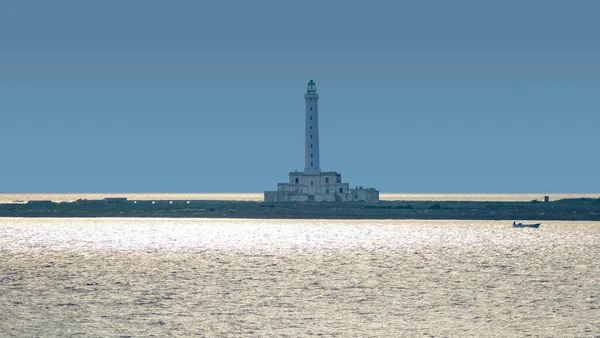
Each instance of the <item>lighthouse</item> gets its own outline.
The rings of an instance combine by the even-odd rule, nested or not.
[[[341,173],[333,171],[321,171],[319,141],[319,117],[318,102],[319,98],[315,82],[311,79],[307,85],[305,95],[305,136],[304,171],[294,171],[289,173],[289,181],[285,183],[277,183],[277,191],[264,191],[264,202],[344,202],[351,201],[374,202],[379,201],[379,191],[372,188],[367,189],[360,187],[351,190],[348,183],[342,183]]]
[[[305,96],[306,117],[305,126],[305,166],[304,173],[320,173],[319,135],[318,112],[318,102],[319,96],[317,93],[316,85],[312,79],[307,86],[307,90]]]

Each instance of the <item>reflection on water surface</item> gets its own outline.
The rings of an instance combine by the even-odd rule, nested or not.
[[[600,271],[599,254],[600,222],[545,222],[540,229],[513,229],[508,222],[476,221],[364,221],[180,219],[0,219],[0,336],[38,336],[67,335],[100,336],[131,335],[269,336],[273,335],[402,336],[428,335],[443,336],[522,336],[527,334],[545,336],[592,336],[600,334]]]
[[[61,193],[14,194],[0,193],[0,203],[11,203],[15,202],[22,203],[32,200],[48,200],[56,202],[72,202],[79,199],[96,200],[100,200],[109,197],[126,197],[131,200],[221,200],[244,201],[263,202],[263,193],[77,193],[59,194]],[[429,201],[514,201],[528,202],[534,200],[543,201],[543,194],[505,194],[471,193],[446,194],[436,193],[380,193],[380,200]],[[583,194],[572,193],[568,194],[548,194],[552,201],[560,199],[571,198],[600,198],[600,194]]]

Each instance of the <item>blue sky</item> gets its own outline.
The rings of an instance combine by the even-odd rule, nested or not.
[[[316,81],[320,97],[321,169],[342,172],[344,181],[392,192],[600,192],[598,155],[600,115],[600,42],[599,1],[299,1],[110,1],[95,2],[59,1],[5,2],[0,7],[0,192],[256,192],[275,189],[277,182],[287,181],[287,172],[303,168],[304,89],[310,78]]]

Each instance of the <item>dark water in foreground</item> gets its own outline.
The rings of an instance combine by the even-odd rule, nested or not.
[[[540,229],[513,229],[508,222],[476,221],[364,221],[179,219],[0,219],[0,336],[199,336],[301,336],[318,335],[350,337],[355,336],[599,336],[600,330],[600,222],[545,222]]]

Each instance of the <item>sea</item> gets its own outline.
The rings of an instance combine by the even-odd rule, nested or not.
[[[544,221],[539,229],[514,229],[511,221],[417,220],[266,220],[256,219],[0,218],[0,337],[141,337],[152,336],[243,337],[527,337],[600,337],[600,222]],[[396,194],[389,199],[418,200],[500,200],[505,201],[542,199],[540,195]],[[32,195],[3,194],[1,198],[11,201],[37,199],[61,201],[113,197],[117,195],[40,194]],[[197,194],[118,194],[133,199],[203,199]],[[261,200],[258,194],[204,194],[207,199]],[[566,197],[597,197],[571,194]]]
[[[30,200],[47,200],[57,202],[71,202],[81,199],[95,200],[99,199],[121,197],[125,197],[131,200],[224,200],[263,202],[263,193],[34,193],[0,193],[0,203],[25,203]],[[497,193],[493,194],[487,193],[458,193],[450,194],[446,193],[442,194],[438,193],[380,193],[380,200],[387,201],[399,200],[406,201],[492,201],[519,202],[527,202],[535,200],[544,201],[544,196],[548,196],[552,200],[571,198],[600,198],[600,193],[591,194],[579,193],[526,193],[514,194],[508,193],[502,194]]]

